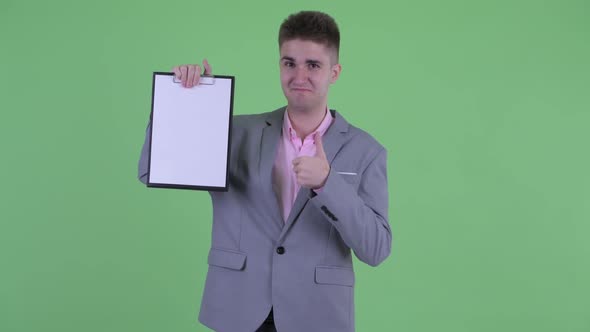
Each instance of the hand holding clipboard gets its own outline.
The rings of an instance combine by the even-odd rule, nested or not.
[[[181,82],[183,87],[190,88],[194,86],[198,85],[201,77],[201,67],[196,64],[192,65],[182,65],[173,67],[173,71],[175,75],[175,79]],[[204,72],[202,76],[206,79],[201,81],[201,84],[211,84],[209,80],[205,78],[212,75],[212,70],[206,58],[203,61]]]

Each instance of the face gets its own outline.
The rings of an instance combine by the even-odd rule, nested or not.
[[[322,44],[305,40],[296,39],[283,42],[280,48],[280,74],[282,89],[288,101],[289,109],[303,111],[310,111],[326,105],[329,86],[337,80],[341,71],[341,65],[336,63],[336,51],[328,48]]]

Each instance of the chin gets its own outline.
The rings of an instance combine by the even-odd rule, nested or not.
[[[288,100],[288,104],[292,110],[305,110],[310,109],[314,106],[313,105],[312,103],[302,102],[298,101]]]
[[[291,96],[287,98],[288,103],[291,107],[296,108],[304,108],[302,109],[312,108],[316,103],[308,98],[302,98],[302,96]]]

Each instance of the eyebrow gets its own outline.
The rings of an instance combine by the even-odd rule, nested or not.
[[[318,60],[308,59],[304,62],[307,64],[321,64],[321,61]],[[295,62],[295,59],[291,57],[287,56],[283,56],[281,59],[281,60],[292,61],[290,62]]]

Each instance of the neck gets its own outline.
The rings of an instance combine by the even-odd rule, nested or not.
[[[291,124],[297,133],[298,137],[302,139],[306,137],[319,127],[326,114],[327,105],[324,104],[323,106],[313,109],[300,109],[294,108],[290,106],[287,107],[287,113],[291,122]]]

